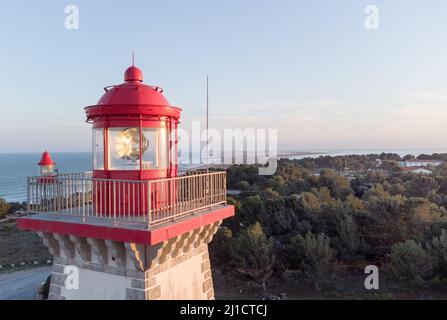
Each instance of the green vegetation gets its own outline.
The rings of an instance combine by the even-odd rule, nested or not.
[[[247,229],[242,230],[234,239],[231,249],[231,254],[235,268],[239,272],[261,282],[264,292],[266,291],[265,282],[273,273],[273,265],[275,260],[275,256],[273,253],[273,240],[266,237],[259,223],[256,223]]]
[[[7,214],[12,214],[17,212],[18,211],[23,210],[26,206],[26,204],[25,203],[15,202],[7,202],[2,198],[0,198],[0,219],[1,219],[5,218]]]
[[[427,176],[402,171],[396,162],[402,160],[396,153],[364,156],[321,157],[316,159],[290,160],[282,159],[278,161],[278,170],[274,176],[259,176],[256,166],[236,165],[228,169],[228,188],[240,190],[239,194],[228,200],[237,207],[237,216],[226,221],[211,245],[211,251],[218,265],[238,266],[225,271],[236,270],[259,280],[268,279],[271,269],[273,279],[284,279],[290,276],[314,284],[318,290],[329,286],[336,273],[348,273],[357,268],[372,264],[378,265],[381,270],[388,270],[389,279],[402,286],[434,286],[447,281],[447,164],[429,168],[434,174]],[[447,155],[434,155],[432,159],[447,160]],[[425,160],[429,156],[420,156]]]
[[[46,300],[48,299],[49,292],[51,279],[51,274],[50,277],[49,275],[44,283],[43,283],[39,289],[39,293],[41,294],[43,299]]]
[[[334,276],[336,268],[335,261],[336,253],[337,252],[330,247],[330,239],[322,233],[317,236],[309,232],[308,232],[305,237],[298,235],[290,239],[290,247],[289,245],[290,258],[292,262],[292,267],[297,267],[303,271],[305,275],[313,281],[317,291],[320,291],[321,286],[329,279]]]
[[[428,252],[434,260],[435,264],[435,273],[445,278],[447,277],[447,230],[442,230],[440,237],[434,237],[431,242],[427,243],[426,247],[428,248]]]
[[[0,198],[0,219],[4,218],[9,212],[11,208],[11,204],[7,203],[3,198]]]
[[[433,259],[422,246],[413,240],[408,240],[405,242],[394,244],[391,249],[391,261],[389,265],[389,271],[395,278],[402,282],[406,282],[412,285],[423,286],[426,280],[431,274],[433,270]]]

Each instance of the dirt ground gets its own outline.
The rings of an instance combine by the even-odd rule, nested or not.
[[[447,300],[447,288],[429,289],[420,288],[416,289],[402,288],[383,279],[383,283],[378,290],[369,291],[364,288],[364,278],[363,274],[340,274],[325,289],[320,292],[316,290],[313,284],[305,281],[296,280],[292,281],[286,281],[278,279],[272,279],[267,282],[267,290],[269,294],[277,297],[281,296],[285,296],[287,300],[409,300]],[[238,299],[245,300],[256,300],[262,298],[261,292],[262,292],[261,286],[249,280],[242,277],[229,274],[224,275],[220,270],[213,268],[213,276],[215,293],[216,299],[221,300],[221,299],[234,300]]]
[[[8,267],[12,264],[19,266],[23,261],[28,265],[33,264],[35,260],[41,264],[52,258],[47,249],[42,243],[42,242],[35,232],[24,231],[17,229],[15,221],[8,222],[4,222],[0,223],[0,264],[4,267]]]

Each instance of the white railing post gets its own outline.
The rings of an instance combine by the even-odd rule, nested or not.
[[[30,194],[31,187],[30,184],[30,179],[32,179],[28,177],[27,180],[27,212],[28,216],[31,210],[30,197],[31,199]]]

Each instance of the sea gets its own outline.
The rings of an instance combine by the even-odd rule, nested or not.
[[[0,197],[10,202],[19,202],[26,201],[26,180],[28,176],[35,176],[39,175],[39,168],[37,164],[40,161],[41,153],[0,153]],[[75,153],[51,153],[51,157],[55,162],[60,173],[79,172],[92,171],[92,155],[88,152],[77,152]]]
[[[40,159],[42,153],[0,153],[0,197],[9,202],[19,202],[26,201],[26,179],[30,176],[36,176],[40,173],[37,163]],[[278,153],[280,158],[301,159],[307,157],[316,158],[320,156],[331,156],[355,154],[358,155],[367,154],[396,153],[402,156],[411,154],[416,156],[420,154],[447,153],[447,148],[443,149],[362,149],[328,150],[313,150],[283,151]],[[56,153],[51,152],[51,155],[60,173],[67,173],[92,171],[92,156],[90,152]],[[194,165],[180,164],[180,170],[184,170],[195,167]],[[192,159],[196,158],[193,154]]]

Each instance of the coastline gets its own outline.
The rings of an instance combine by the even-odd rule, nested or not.
[[[28,176],[35,176],[37,173],[37,159],[39,155],[35,153],[0,153],[0,198],[4,198],[8,202],[21,202],[26,201],[26,180]],[[386,148],[378,149],[356,149],[296,150],[283,150],[278,152],[278,159],[300,160],[306,158],[331,157],[353,155],[379,155],[383,153],[396,154],[402,157],[408,154],[416,156],[423,154],[431,155],[438,153],[447,153],[447,148],[389,149]],[[54,157],[57,165],[61,172],[83,172],[91,170],[91,153],[87,152],[55,152]],[[179,171],[206,169],[207,164],[182,164],[180,161]],[[212,168],[226,169],[232,165],[213,164],[212,158],[209,167]],[[197,162],[199,158],[193,158]]]

